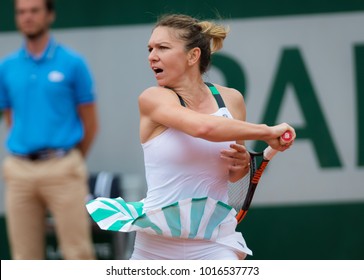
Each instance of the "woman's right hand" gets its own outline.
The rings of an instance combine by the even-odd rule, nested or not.
[[[296,139],[296,134],[294,128],[287,124],[288,123],[283,123],[278,125],[270,127],[272,131],[272,138],[266,140],[265,142],[274,149],[279,151],[283,151],[289,148],[293,144],[295,137]],[[281,136],[288,131],[291,133],[292,137],[290,141],[286,142],[282,141]]]

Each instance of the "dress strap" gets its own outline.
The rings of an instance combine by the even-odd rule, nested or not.
[[[177,93],[176,93],[180,101],[180,104],[184,107],[186,107],[185,103],[182,97]]]
[[[209,88],[213,95],[219,107],[219,108],[223,108],[226,107],[224,102],[219,92],[215,86],[212,83],[206,82],[205,83]]]
[[[209,88],[215,99],[217,103],[219,108],[224,108],[226,107],[224,102],[219,92],[215,86],[212,83],[206,82],[205,83]],[[179,99],[180,103],[183,107],[186,107],[186,105],[182,97],[176,92],[171,88],[165,87],[169,89],[170,89],[175,92]]]

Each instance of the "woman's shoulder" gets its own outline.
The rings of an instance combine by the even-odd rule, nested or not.
[[[164,87],[158,86],[152,86],[147,88],[141,92],[141,95],[160,94],[165,94],[171,91],[172,90]]]
[[[171,89],[159,86],[152,86],[150,87],[145,89],[139,96],[139,103],[147,102],[148,103],[152,102],[152,103],[156,102],[161,104],[167,102],[174,102],[178,101],[178,98],[176,94],[172,94],[170,93],[175,93]]]
[[[213,84],[221,95],[223,99],[233,100],[234,104],[236,102],[244,102],[244,98],[242,93],[238,90],[234,88],[229,87],[220,85],[218,84]]]
[[[246,110],[244,98],[242,93],[238,90],[237,89],[219,85],[218,84],[214,84],[214,85],[221,95],[222,98],[226,106],[235,119],[238,119],[245,120]]]

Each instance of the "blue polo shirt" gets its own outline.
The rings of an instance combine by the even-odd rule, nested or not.
[[[92,103],[95,99],[93,78],[84,59],[77,53],[59,44],[52,38],[41,57],[35,58],[28,53],[24,46],[16,52],[4,58],[0,63],[0,110],[7,109],[12,109],[12,124],[6,142],[7,149],[12,153],[19,154],[27,154],[44,149],[70,149],[79,143],[83,137],[84,132],[82,123],[77,112],[77,107],[81,104]]]

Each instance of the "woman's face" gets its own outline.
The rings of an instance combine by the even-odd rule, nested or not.
[[[166,27],[157,27],[153,31],[148,44],[149,54],[148,58],[151,68],[154,72],[159,86],[168,86],[173,88],[183,77],[188,67],[188,55],[185,49],[185,42],[176,36],[177,32],[181,32],[172,28]]]

